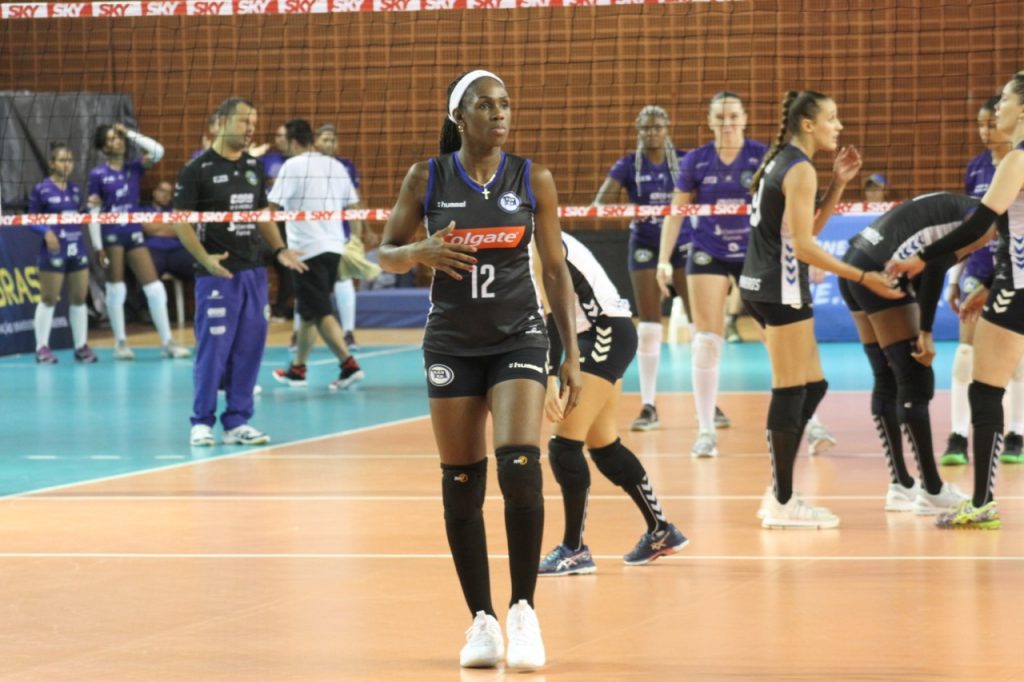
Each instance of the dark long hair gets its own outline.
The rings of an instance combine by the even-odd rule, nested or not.
[[[799,132],[800,122],[805,119],[813,120],[819,113],[822,103],[830,97],[815,91],[787,91],[782,101],[780,126],[771,147],[759,167],[752,180],[751,191],[755,193],[766,168],[785,144],[787,134],[794,135]]]
[[[446,91],[445,104],[445,118],[440,133],[439,144],[440,154],[443,155],[458,151],[461,147],[461,137],[457,125],[448,116],[448,103],[456,86],[461,79],[470,72],[466,71],[455,78],[449,85]],[[467,95],[472,87],[472,86],[466,90]]]

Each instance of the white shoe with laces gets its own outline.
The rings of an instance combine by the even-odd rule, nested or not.
[[[161,356],[163,358],[182,359],[191,357],[191,351],[187,348],[178,344],[173,341],[170,341],[162,347]]]
[[[836,445],[837,440],[825,427],[821,422],[816,419],[812,419],[808,424],[806,430],[806,437],[808,444],[808,456],[814,456],[821,454]]]
[[[917,498],[923,490],[916,479],[911,487],[906,487],[899,483],[891,483],[886,494],[885,505],[885,511],[902,512],[913,511],[915,507],[915,502]]]
[[[691,449],[691,456],[695,458],[710,458],[718,456],[717,443],[716,435],[712,432],[703,432],[698,434],[698,436]]]
[[[768,507],[775,502],[774,492],[773,488],[770,484],[766,488],[762,498],[761,503],[756,515],[758,519],[763,519],[767,512]],[[802,494],[798,491],[794,490],[792,494],[793,498],[805,502]],[[826,507],[814,507],[829,513],[832,511]]]
[[[538,620],[534,611],[524,598],[510,608],[506,622],[506,631],[509,642],[506,658],[506,669],[527,671],[534,670],[544,666],[546,662],[546,655]]]
[[[197,447],[209,447],[215,445],[214,433],[212,427],[204,424],[196,424],[191,427],[190,438],[190,446]]]
[[[829,510],[824,508],[812,507],[794,495],[785,505],[781,504],[773,497],[765,510],[765,514],[762,521],[762,527],[770,529],[826,529],[839,527],[839,518]]]
[[[494,616],[487,614],[483,611],[478,611],[471,626],[466,632],[466,643],[460,651],[460,665],[465,668],[484,668],[495,667],[502,659],[504,652],[504,645],[503,638],[499,623]]]
[[[224,432],[222,442],[229,445],[260,445],[270,443],[270,436],[247,424],[243,424],[239,426]]]
[[[945,482],[939,492],[933,495],[929,493],[922,486],[913,504],[914,514],[926,516],[937,515],[958,505],[969,497],[957,488],[953,483]]]
[[[113,357],[117,360],[135,360],[135,355],[126,342],[117,342],[113,350]]]

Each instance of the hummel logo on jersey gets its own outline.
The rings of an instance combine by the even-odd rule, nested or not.
[[[488,227],[477,227],[457,229],[448,235],[445,241],[452,244],[463,244],[473,246],[479,249],[498,248],[517,248],[525,235],[526,227],[522,226]]]
[[[437,208],[465,208],[467,201],[457,202],[453,202],[437,201]]]
[[[537,372],[542,374],[544,373],[544,369],[536,365],[528,363],[510,362],[508,366],[509,369],[529,369]]]

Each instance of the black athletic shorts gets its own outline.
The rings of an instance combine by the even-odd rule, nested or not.
[[[813,309],[810,304],[796,305],[757,301],[743,300],[746,309],[759,325],[763,328],[767,326],[783,326],[813,318]]]
[[[703,250],[692,248],[687,262],[687,275],[702,275],[707,274],[727,277],[731,276],[738,283],[744,264],[744,260],[730,261],[717,258]]]
[[[838,287],[841,295],[851,312],[858,312],[863,311],[868,315],[892,308],[899,307],[915,302],[911,287],[905,278],[900,280],[900,289],[906,293],[905,297],[893,300],[880,297],[861,284],[840,277]],[[850,247],[843,258],[844,262],[859,268],[867,272],[882,271],[884,266],[878,264],[866,254],[856,247]]]
[[[991,323],[1019,334],[1024,334],[1024,290],[1018,290],[1005,286],[1006,280],[996,280],[994,287],[990,290],[987,301],[983,309],[982,317]]]
[[[514,379],[532,379],[547,387],[547,348],[523,348],[492,355],[466,357],[441,354],[424,350],[424,365],[430,398],[445,398],[475,396],[485,396],[495,384]]]
[[[581,362],[581,371],[603,378],[614,384],[622,377],[635,356],[638,344],[637,332],[631,318],[610,318],[602,316],[598,318],[588,330],[579,334],[578,339]]]
[[[310,269],[306,272],[291,271],[294,284],[296,306],[300,316],[304,321],[313,322],[333,313],[331,298],[341,255],[336,253],[323,253],[304,261],[305,265]]]

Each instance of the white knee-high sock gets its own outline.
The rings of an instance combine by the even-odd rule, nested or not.
[[[302,319],[300,315],[296,305],[296,309],[293,315],[293,332],[298,333],[301,327]]]
[[[354,331],[356,315],[356,294],[353,282],[351,279],[337,281],[334,286],[334,293],[342,327],[345,332],[350,332]]]
[[[715,432],[714,420],[719,380],[719,361],[723,338],[719,335],[707,332],[697,332],[691,343],[691,361],[693,393],[700,432]]]
[[[655,404],[658,371],[663,330],[661,322],[645,322],[641,321],[638,326],[638,337],[639,341],[637,355],[641,395],[643,404]]]
[[[971,381],[973,358],[973,346],[961,343],[957,346],[952,367],[952,377],[950,394],[951,404],[951,432],[967,438],[970,421],[970,407],[968,397],[968,387]]]
[[[158,279],[142,287],[146,297],[151,317],[163,345],[166,345],[172,341],[171,329],[167,307],[168,300],[164,284]]]
[[[49,345],[49,341],[53,319],[55,312],[55,306],[50,306],[40,301],[36,307],[34,319],[34,326],[36,345],[36,349]]]
[[[69,306],[69,322],[73,338],[74,349],[79,349],[87,344],[88,326],[88,317],[86,305],[82,304]]]
[[[1016,368],[1012,376],[1009,386],[1008,394],[1009,406],[1009,419],[1007,423],[1010,432],[1020,435],[1024,435],[1024,360],[1023,358]]]
[[[116,342],[121,343],[126,341],[124,306],[127,296],[127,290],[125,282],[106,282],[106,304],[108,317],[110,321],[112,331]]]

